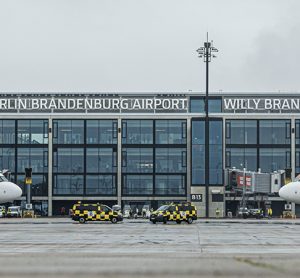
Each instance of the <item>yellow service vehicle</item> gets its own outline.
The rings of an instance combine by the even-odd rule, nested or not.
[[[87,221],[111,221],[112,223],[116,223],[123,220],[122,214],[117,212],[113,210],[109,207],[105,205],[101,204],[86,204],[78,203],[73,205],[72,212],[71,211],[72,220],[77,221],[78,221],[83,224]]]
[[[150,217],[150,221],[154,224],[157,222],[162,222],[165,224],[169,221],[176,221],[177,224],[179,224],[183,221],[185,221],[189,224],[190,224],[194,223],[192,222],[197,219],[197,210],[195,206],[190,204],[191,203],[185,202],[187,203],[178,203],[180,204],[175,203],[168,205],[164,205],[159,208],[155,211],[151,213]]]

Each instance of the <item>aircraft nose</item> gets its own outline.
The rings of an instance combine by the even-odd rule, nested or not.
[[[22,190],[18,185],[11,183],[11,184],[14,188],[13,193],[14,191],[14,198],[18,198],[22,196]]]
[[[284,199],[287,199],[288,195],[287,192],[287,188],[288,187],[284,186],[280,188],[279,192],[278,192],[280,197]]]

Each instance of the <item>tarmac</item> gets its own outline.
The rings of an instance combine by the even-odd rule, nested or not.
[[[190,225],[184,223],[180,225],[173,223],[154,225],[147,220],[140,219],[134,220],[126,220],[122,223],[115,224],[100,222],[95,223],[79,224],[67,218],[39,218],[35,219],[0,219],[0,277],[200,277],[252,277],[256,275],[267,277],[300,277],[300,220],[280,219],[247,220],[231,219],[201,219]]]

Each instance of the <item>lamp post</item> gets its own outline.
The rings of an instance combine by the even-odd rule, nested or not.
[[[209,91],[209,62],[211,62],[211,59],[217,57],[212,53],[218,52],[218,49],[214,48],[212,40],[210,43],[208,40],[208,32],[207,34],[207,39],[205,43],[204,41],[204,47],[200,47],[197,51],[199,58],[203,58],[204,61],[206,65],[206,85],[205,106],[205,179],[206,211],[206,217],[209,217],[209,109],[208,105],[209,97],[208,99]]]

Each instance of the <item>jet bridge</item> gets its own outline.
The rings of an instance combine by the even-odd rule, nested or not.
[[[237,208],[237,212],[241,208],[251,208],[266,209],[270,207],[271,203],[268,198],[273,195],[277,195],[279,190],[286,182],[286,170],[280,170],[275,172],[267,173],[251,171],[247,171],[246,169],[240,169],[232,168],[230,169],[226,169],[224,174],[225,178],[225,188],[232,198],[231,200],[239,201],[239,204]]]
[[[256,193],[273,194],[278,193],[279,189],[286,183],[286,170],[279,170],[274,172],[268,173],[249,171],[241,169],[232,168],[230,169],[225,169],[225,185],[226,191],[234,192],[235,191],[244,191],[248,193]]]

